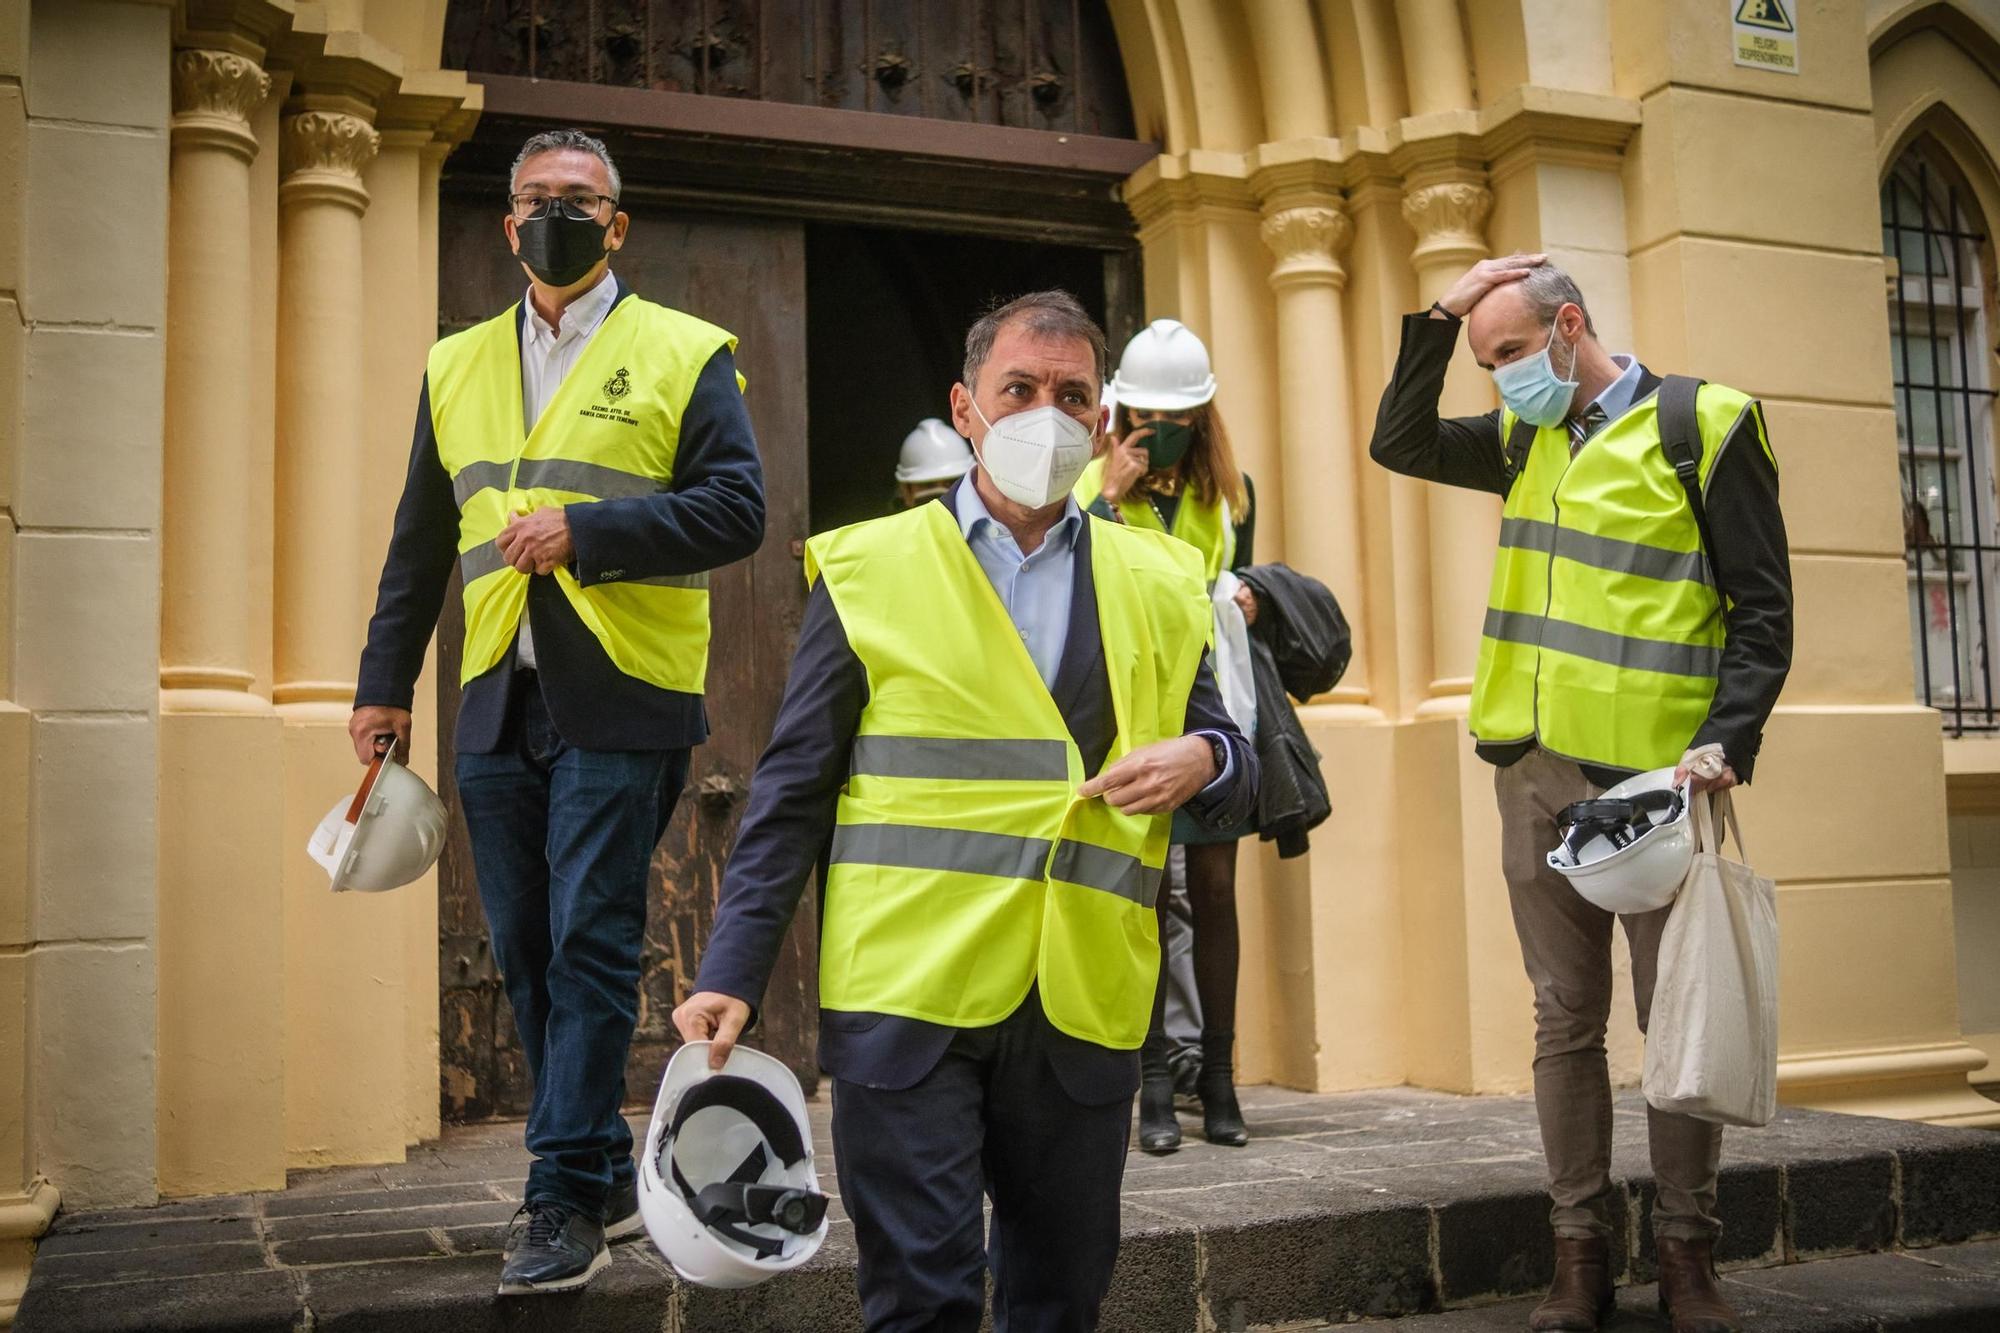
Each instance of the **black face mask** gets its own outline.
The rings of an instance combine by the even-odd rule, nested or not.
[[[605,243],[608,224],[570,218],[551,206],[542,218],[515,222],[519,246],[517,256],[541,283],[560,288],[568,287],[583,278],[608,253]]]

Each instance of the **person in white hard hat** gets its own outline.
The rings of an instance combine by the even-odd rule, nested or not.
[[[1217,384],[1206,347],[1195,333],[1177,320],[1159,318],[1132,338],[1124,350],[1110,389],[1117,405],[1112,436],[1077,484],[1076,498],[1094,514],[1130,526],[1170,533],[1200,550],[1210,588],[1229,571],[1251,564],[1254,538],[1253,494],[1249,478],[1238,468],[1215,399]],[[1202,1105],[1204,1136],[1212,1143],[1241,1147],[1248,1137],[1233,1085],[1233,1050],[1239,956],[1235,892],[1237,841],[1252,830],[1249,822],[1217,831],[1177,814],[1171,836],[1185,863],[1184,883],[1193,935],[1193,968],[1202,1024],[1200,1066],[1194,1087]],[[1177,1150],[1182,1137],[1173,1109],[1175,1075],[1164,1015],[1172,977],[1162,975],[1152,1030],[1143,1051],[1139,1141],[1143,1151],[1162,1153]],[[1238,586],[1235,601],[1248,623],[1257,618],[1256,598],[1247,586]],[[1168,933],[1168,896],[1161,896],[1161,931]]]
[[[936,418],[925,418],[906,436],[901,447],[896,474],[901,508],[907,509],[945,494],[973,465],[973,454],[967,441],[945,422]]]

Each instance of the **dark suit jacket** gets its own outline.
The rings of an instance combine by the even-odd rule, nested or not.
[[[1708,555],[1730,599],[1724,615],[1725,639],[1716,694],[1708,715],[1688,747],[1719,743],[1738,777],[1749,781],[1762,740],[1762,729],[1774,707],[1791,663],[1793,614],[1787,538],[1779,502],[1777,472],[1758,437],[1763,422],[1760,404],[1740,418],[1723,444],[1706,483],[1704,502],[1716,548]],[[1509,489],[1498,408],[1479,417],[1440,419],[1437,409],[1460,324],[1419,313],[1405,317],[1398,362],[1380,405],[1370,449],[1374,459],[1396,473],[1505,496]],[[1530,744],[1478,746],[1481,756],[1503,767],[1517,760]],[[1658,390],[1661,378],[1642,367],[1635,403]],[[1586,768],[1592,781],[1607,787],[1630,774]]]
[[[837,800],[848,773],[851,744],[868,697],[867,680],[822,581],[811,592],[773,737],[759,762],[735,848],[725,870],[716,920],[694,988],[728,994],[758,1006],[809,874],[823,863],[835,823]],[[820,1064],[837,1078],[880,1088],[909,1088],[936,1066],[957,1029],[898,1016],[822,1011]],[[1075,550],[1075,579],[1067,637],[1051,691],[1090,774],[1101,769],[1117,730],[1102,649],[1086,521]],[[1224,709],[1208,661],[1203,661],[1188,703],[1185,730],[1217,733],[1231,750],[1231,779],[1199,795],[1185,808],[1215,828],[1240,824],[1255,806],[1257,758]],[[1058,1075],[1076,1101],[1096,1105],[1131,1096],[1139,1081],[1136,1052],[1110,1050],[1045,1027]],[[940,500],[956,512],[957,488]]]
[[[764,502],[761,463],[730,350],[725,346],[705,364],[683,412],[672,484],[664,493],[564,506],[576,554],[570,569],[588,587],[610,569],[632,579],[715,569],[753,554],[763,540]],[[457,556],[459,510],[434,435],[427,376],[419,400],[411,458],[358,674],[356,704],[410,708],[424,653],[436,625]],[[526,613],[533,630],[540,688],[557,732],[573,747],[597,750],[672,749],[693,746],[707,738],[702,696],[659,688],[620,672],[569,604],[552,575],[530,577]],[[458,753],[491,753],[509,744],[508,723],[527,677],[516,669],[514,644],[500,662],[464,686],[455,737]],[[616,305],[634,294],[617,279]]]

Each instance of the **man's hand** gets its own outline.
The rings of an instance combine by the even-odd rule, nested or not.
[[[548,574],[572,561],[575,554],[564,507],[553,505],[511,518],[496,540],[501,555],[513,568],[525,574]]]
[[[1233,594],[1233,600],[1241,611],[1247,625],[1254,625],[1258,619],[1259,603],[1257,595],[1247,584],[1239,582]]]
[[[721,1070],[750,1017],[750,1006],[741,999],[715,992],[696,992],[673,1011],[672,1019],[683,1041],[710,1040],[709,1067],[715,1071]]]
[[[1143,441],[1152,434],[1151,426],[1142,426],[1121,438],[1113,437],[1109,442],[1102,475],[1101,492],[1106,501],[1115,507],[1150,470],[1150,458]]]
[[[1456,317],[1462,318],[1485,296],[1497,287],[1518,281],[1546,262],[1546,254],[1516,254],[1508,256],[1482,260],[1460,277],[1437,303]]]
[[[376,736],[393,734],[396,738],[398,754],[408,757],[413,716],[409,710],[383,706],[366,706],[355,709],[350,717],[349,730],[357,757],[363,765],[371,764],[375,756],[375,740]]]
[[[1122,813],[1132,815],[1168,813],[1175,810],[1219,776],[1212,748],[1206,738],[1198,735],[1177,737],[1140,748],[1118,760],[1078,789],[1079,798],[1100,797]]]
[[[1728,790],[1739,784],[1738,779],[1719,745],[1709,745],[1685,754],[1677,767],[1674,780],[1676,786],[1691,784],[1691,795],[1697,795]]]

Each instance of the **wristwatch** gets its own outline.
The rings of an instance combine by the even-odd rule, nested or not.
[[[1446,319],[1455,323],[1461,322],[1462,317],[1442,305],[1441,301],[1434,301],[1429,309],[1441,315]]]
[[[1219,778],[1228,768],[1228,748],[1224,741],[1212,733],[1204,733],[1203,737],[1210,746],[1215,766],[1215,777]]]

